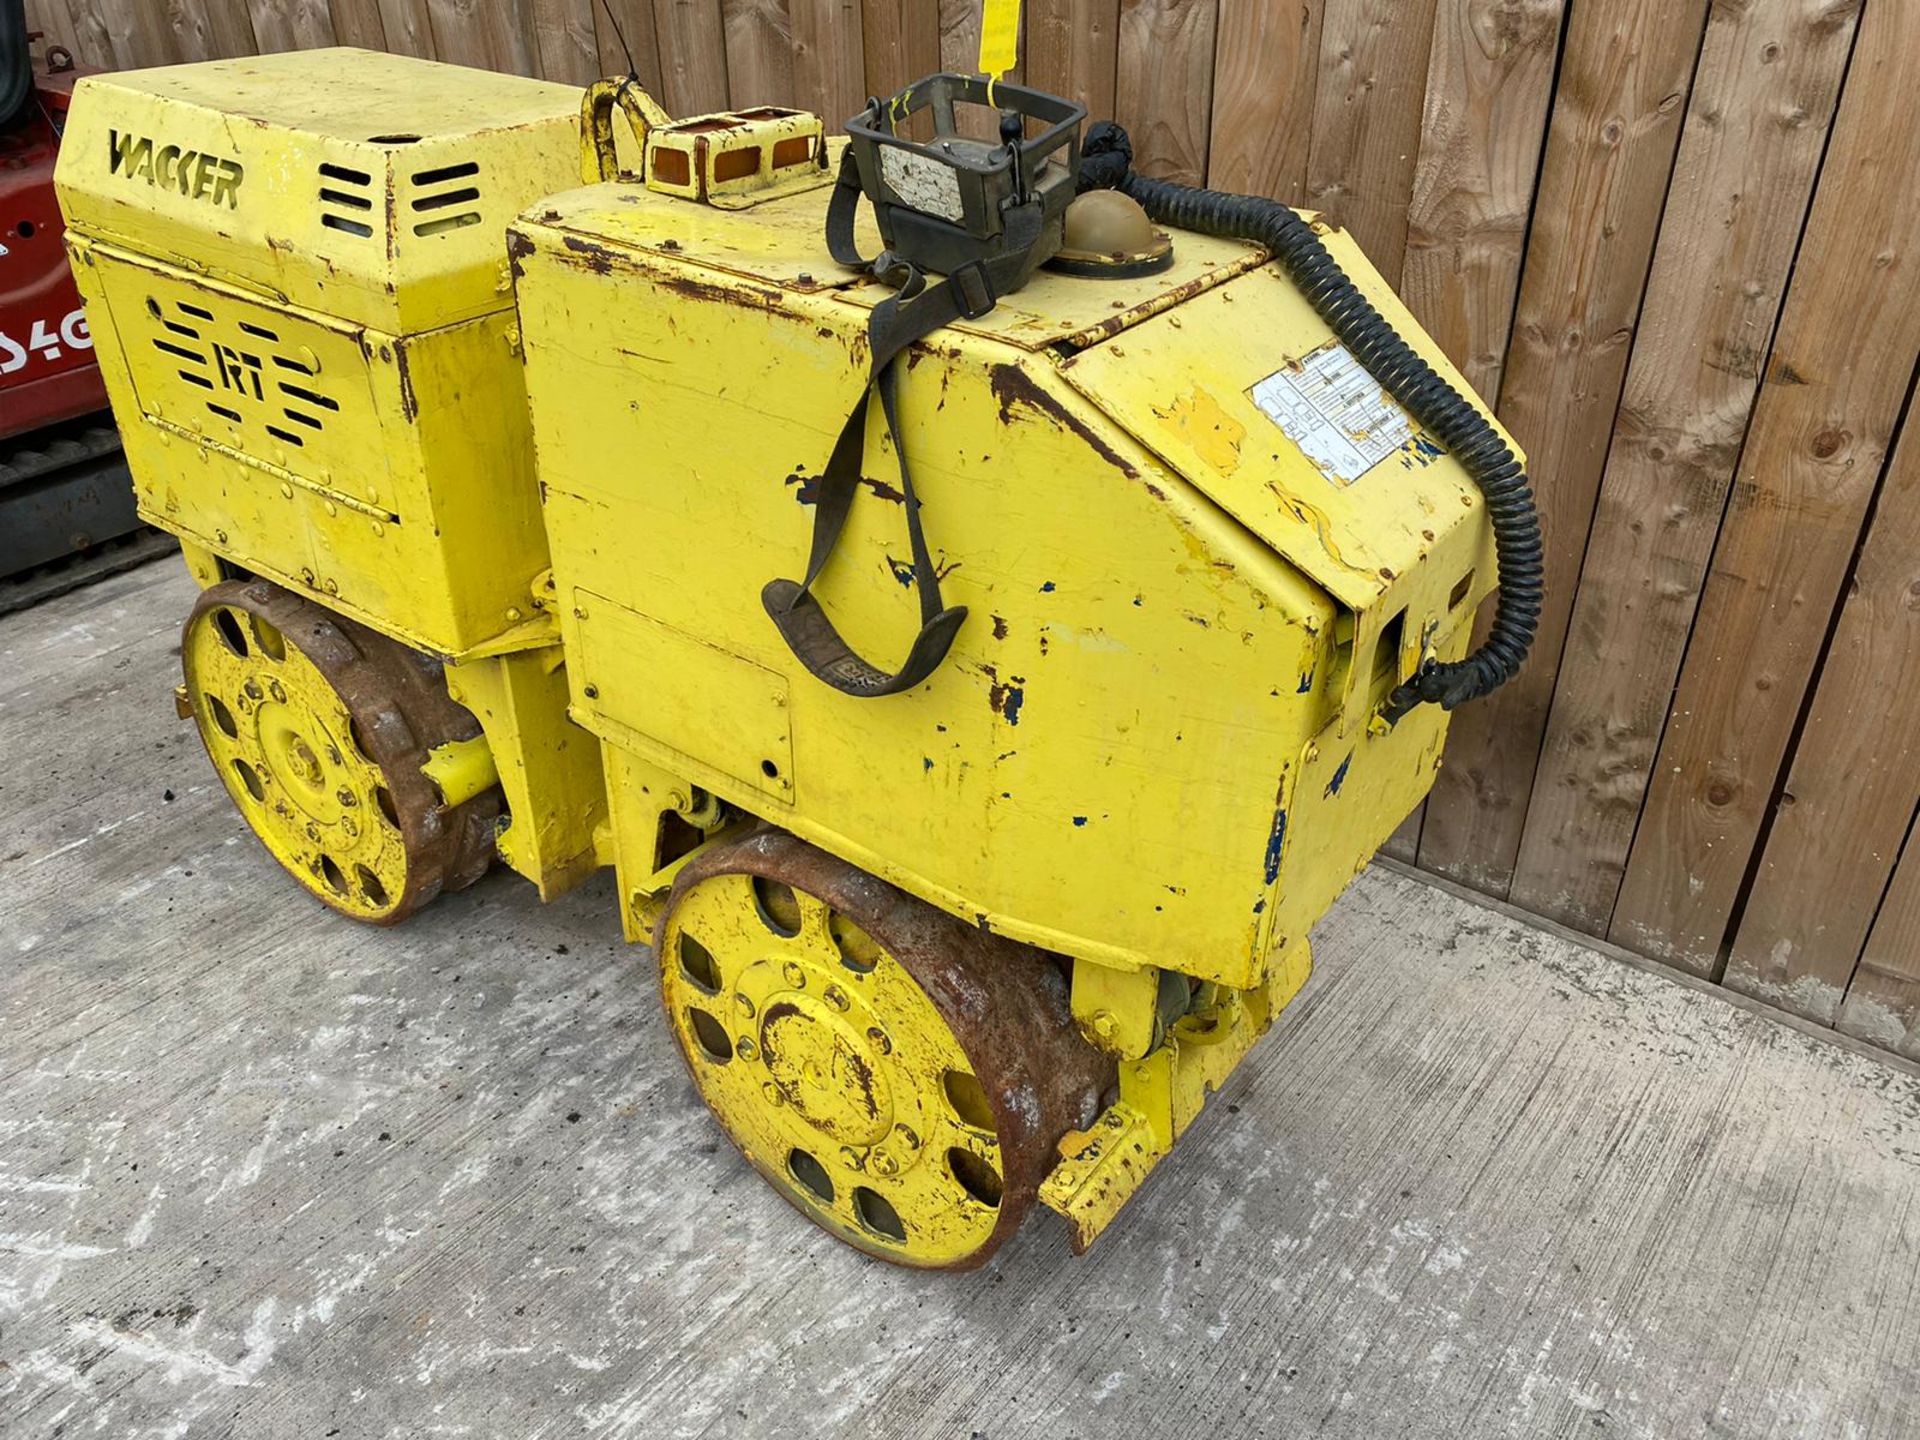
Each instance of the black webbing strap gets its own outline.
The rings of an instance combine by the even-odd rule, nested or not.
[[[776,578],[763,588],[762,602],[795,656],[816,677],[851,697],[874,697],[904,692],[924,682],[944,660],[967,613],[966,607],[945,607],[923,524],[898,419],[896,360],[912,343],[959,319],[979,319],[993,309],[1001,292],[1025,282],[1043,223],[1038,201],[1005,211],[1006,248],[1000,258],[974,262],[933,284],[914,266],[885,253],[871,263],[859,256],[852,232],[861,190],[851,151],[845,156],[829,208],[827,238],[834,259],[848,266],[870,269],[883,280],[903,276],[897,293],[873,308],[869,322],[870,370],[860,397],[845,423],[818,483],[808,570],[802,583]],[[877,389],[896,454],[922,626],[901,669],[889,674],[854,652],[837,630],[812,592],[844,529],[861,482],[870,400]]]

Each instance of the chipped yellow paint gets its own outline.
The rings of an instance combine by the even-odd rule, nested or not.
[[[1246,426],[1229,414],[1210,393],[1196,385],[1191,393],[1182,397],[1169,411],[1155,408],[1154,412],[1204,462],[1223,475],[1232,475],[1241,465],[1241,447],[1247,436]]]

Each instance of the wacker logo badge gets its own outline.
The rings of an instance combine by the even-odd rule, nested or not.
[[[239,162],[167,144],[157,146],[151,138],[124,134],[110,129],[110,172],[145,180],[150,184],[178,190],[183,196],[237,209],[237,192],[245,173]]]

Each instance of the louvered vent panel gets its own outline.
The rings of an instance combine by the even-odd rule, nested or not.
[[[413,234],[423,237],[449,233],[481,222],[480,203],[479,164],[468,160],[412,174],[411,208]]]
[[[195,288],[188,299],[170,287],[142,295],[148,331],[144,341],[162,360],[161,366],[143,367],[139,379],[143,410],[171,425],[204,435],[209,441],[359,499],[377,503],[386,468],[364,442],[377,431],[366,381],[366,358],[351,336],[307,321]]]
[[[359,238],[372,238],[378,217],[374,206],[372,176],[366,172],[323,162],[319,167],[319,185],[318,194],[321,224],[326,228]]]

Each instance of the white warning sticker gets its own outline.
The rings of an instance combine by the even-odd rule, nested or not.
[[[1252,387],[1250,394],[1257,406],[1283,430],[1327,478],[1347,486],[1406,444],[1415,434],[1415,424],[1405,410],[1385,392],[1349,350],[1337,340],[1331,340]]]

